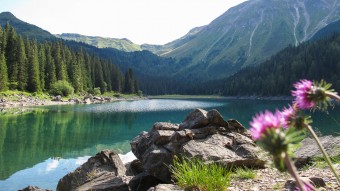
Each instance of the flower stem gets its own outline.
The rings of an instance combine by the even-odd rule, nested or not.
[[[305,126],[307,129],[312,135],[312,136],[316,142],[325,159],[329,166],[331,170],[335,176],[337,180],[338,185],[340,186],[340,180],[339,176],[336,172],[328,155],[321,144],[320,141],[314,131],[310,125],[305,125]]]
[[[287,167],[288,171],[291,175],[296,180],[296,184],[297,186],[300,190],[301,191],[305,191],[303,183],[299,177],[296,169],[295,165],[293,165],[293,164],[287,153],[284,153],[285,157],[284,155],[284,160]]]
[[[330,92],[326,91],[326,95],[331,98],[335,100],[336,101],[340,102],[340,96],[338,95],[336,94],[338,93]]]

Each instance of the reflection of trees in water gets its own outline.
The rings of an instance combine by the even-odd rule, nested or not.
[[[255,114],[265,110],[269,110],[273,111],[276,109],[280,109],[284,106],[287,105],[287,101],[280,101],[258,100],[233,100],[231,101],[225,101],[229,103],[228,104],[218,109],[224,117],[227,120],[231,118],[240,121],[245,127],[249,127],[249,122]]]
[[[130,139],[136,133],[127,133],[135,124],[138,113],[105,113],[75,112],[66,112],[54,111],[48,112],[38,110],[24,115],[4,116],[0,116],[0,179],[5,179],[13,173],[24,168],[33,166],[37,163],[52,157],[62,157],[67,153],[77,153],[77,151],[99,144],[110,144]]]

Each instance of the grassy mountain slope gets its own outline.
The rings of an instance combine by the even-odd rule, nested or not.
[[[204,79],[216,79],[228,76],[247,66],[260,63],[290,44],[296,45],[309,39],[320,29],[327,24],[340,18],[340,0],[250,0],[232,8],[206,26],[202,28],[196,33],[190,36],[190,39],[185,38],[176,42],[174,47],[173,45],[169,51],[169,45],[163,45],[158,51],[151,50],[157,53],[161,52],[163,56],[176,58],[183,67],[177,74],[192,77],[198,76]]]
[[[57,37],[67,40],[73,40],[78,42],[82,42],[99,48],[113,48],[124,51],[129,52],[137,51],[141,51],[142,49],[139,45],[135,44],[129,40],[124,38],[125,39],[107,38],[95,36],[88,36],[77,34],[68,33],[64,33],[59,35],[54,35]]]
[[[306,42],[296,47],[290,46],[280,52],[267,61],[256,66],[243,69],[237,73],[223,80],[223,94],[226,95],[243,95],[241,96],[250,95],[271,96],[276,95],[290,95],[290,91],[292,88],[292,84],[301,79],[315,80],[319,81],[323,79],[333,84],[333,88],[338,91],[340,90],[340,38],[340,34],[336,34],[328,38],[317,41],[312,41]]]
[[[164,45],[160,45],[142,44],[141,47],[142,49],[151,51],[152,52],[158,55],[164,55],[180,46],[184,43],[188,42],[194,38],[196,34],[200,32],[205,26],[200,26],[202,27],[197,27],[192,29],[184,36],[176,40],[171,42]]]
[[[56,38],[50,33],[36,26],[22,21],[15,17],[12,13],[8,12],[3,12],[1,13],[0,14],[0,23],[2,27],[5,27],[6,23],[9,22],[9,24],[15,28],[16,32],[20,34],[21,36],[25,38],[28,37],[31,39],[36,39],[41,41],[46,40],[51,40]]]

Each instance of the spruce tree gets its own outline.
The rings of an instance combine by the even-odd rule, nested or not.
[[[28,52],[28,81],[27,90],[31,92],[40,92],[41,90],[40,82],[39,69],[39,64],[38,51],[37,46],[35,41],[34,41],[27,47],[29,47]]]
[[[18,90],[24,91],[27,85],[27,60],[25,48],[23,39],[20,36],[17,41],[17,50],[18,50],[17,54],[18,64],[18,74],[17,78],[18,82]]]
[[[130,68],[126,71],[124,81],[124,93],[129,93],[127,94],[135,93],[134,90],[134,84],[133,73],[131,68]]]
[[[45,74],[45,86],[46,90],[48,90],[52,87],[50,86],[57,81],[56,76],[56,71],[54,61],[53,57],[52,59],[51,46],[49,45],[45,45],[46,50],[46,55]]]
[[[4,52],[0,50],[0,91],[4,91],[8,90],[8,80],[7,67],[6,63],[5,56]]]
[[[7,37],[6,38],[7,42],[6,43],[5,53],[6,61],[8,72],[8,78],[9,82],[13,83],[13,84],[17,83],[18,70],[18,66],[17,43],[17,35],[13,27],[8,24],[10,23],[7,23],[5,29]]]
[[[39,66],[39,71],[40,85],[42,90],[45,90],[45,72],[46,74],[45,68],[46,60],[45,47],[43,44],[39,46],[38,50]]]

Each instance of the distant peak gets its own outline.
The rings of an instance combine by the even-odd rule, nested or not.
[[[2,12],[1,14],[0,12],[0,16],[12,17],[17,18],[10,12]]]

